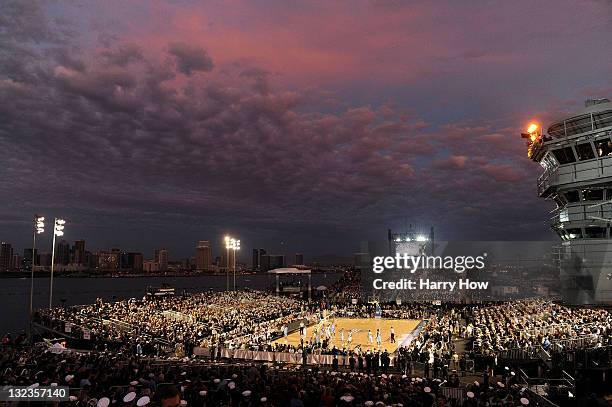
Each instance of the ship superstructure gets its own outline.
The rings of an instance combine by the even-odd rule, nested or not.
[[[538,196],[554,201],[556,206],[549,224],[562,240],[562,259],[560,263],[560,274],[564,297],[568,303],[583,304],[612,303],[612,103],[607,99],[586,100],[584,109],[570,116],[554,122],[544,132],[534,123],[522,136],[527,139],[528,156],[544,168],[544,172],[538,179]]]

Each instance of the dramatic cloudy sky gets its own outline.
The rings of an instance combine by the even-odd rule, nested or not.
[[[303,251],[308,256],[328,253],[349,254],[357,249],[360,240],[384,236],[387,228],[402,230],[406,224],[435,225],[439,238],[473,240],[536,240],[553,238],[545,223],[551,204],[536,198],[535,183],[540,167],[528,160],[518,132],[533,118],[544,122],[578,108],[588,96],[612,96],[612,5],[608,0],[428,1],[148,1],[48,2],[0,1],[0,240],[8,240],[21,249],[30,243],[30,218],[34,212],[67,218],[66,239],[85,238],[89,249],[116,246],[149,254],[156,245],[169,247],[171,259],[190,255],[199,238],[218,242],[226,231],[242,238],[244,248],[262,247],[281,252]]]

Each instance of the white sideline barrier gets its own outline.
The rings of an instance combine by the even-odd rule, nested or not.
[[[280,352],[256,351],[241,349],[235,349],[221,348],[220,354],[222,358],[259,361],[268,362],[289,363],[298,364],[302,364],[302,354],[298,353]],[[333,355],[325,354],[315,354],[307,354],[307,364],[316,365],[333,365]],[[211,348],[195,347],[193,351],[196,356],[210,357]],[[349,356],[342,355],[338,355],[338,366],[349,366]],[[394,366],[395,355],[390,355],[390,366]]]

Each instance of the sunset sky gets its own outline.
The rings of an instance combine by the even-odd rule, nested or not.
[[[247,262],[253,247],[265,247],[271,252],[304,252],[308,257],[329,253],[349,255],[358,249],[360,240],[386,237],[386,229],[403,230],[406,224],[433,225],[442,240],[555,240],[546,223],[553,204],[537,198],[536,183],[541,167],[527,159],[525,146],[518,134],[532,119],[544,124],[582,107],[587,97],[612,97],[612,3],[606,0],[468,1],[169,1],[26,2],[9,0],[0,3],[0,239],[21,249],[31,244],[30,220],[34,213],[66,218],[66,240],[86,239],[88,249],[117,247],[143,252],[149,258],[154,247],[168,247],[172,259],[193,255],[196,240],[210,240],[219,245],[225,232],[241,237]]]

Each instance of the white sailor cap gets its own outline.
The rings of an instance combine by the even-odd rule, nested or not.
[[[131,402],[135,399],[136,395],[136,393],[132,391],[128,393],[124,396],[123,401],[127,403]]]
[[[150,403],[150,399],[149,396],[144,396],[140,398],[139,398],[137,402],[137,406],[139,407],[143,407],[149,404]]]

